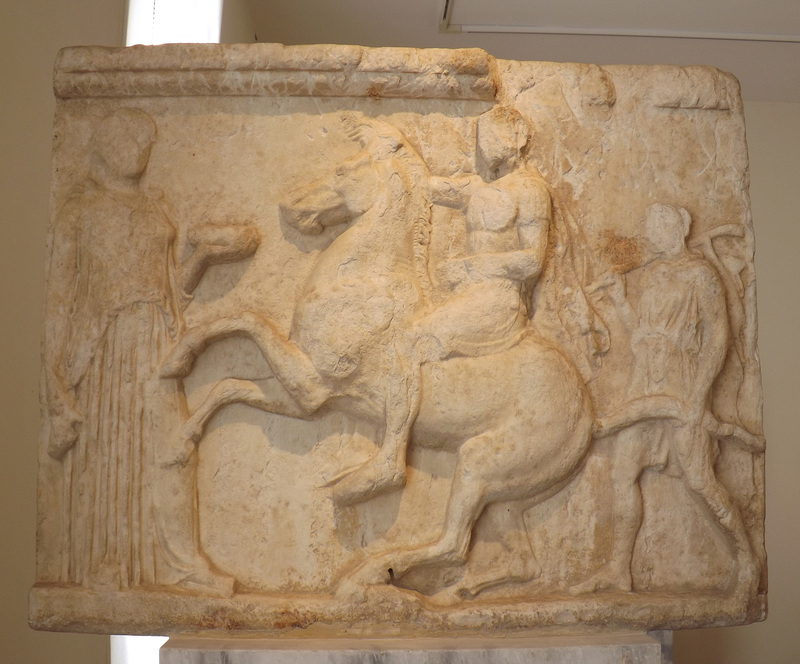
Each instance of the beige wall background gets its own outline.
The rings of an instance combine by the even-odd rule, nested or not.
[[[35,632],[26,627],[27,593],[34,580],[35,533],[36,447],[39,418],[38,393],[40,335],[43,305],[44,244],[47,224],[51,127],[54,104],[51,88],[52,63],[59,47],[78,44],[121,45],[123,38],[124,0],[1,0],[0,5],[0,275],[0,427],[0,660],[14,664],[94,664],[108,661],[108,637]],[[770,558],[770,616],[765,623],[743,627],[681,632],[675,635],[675,664],[789,664],[800,659],[800,578],[795,561],[800,550],[800,451],[795,434],[800,406],[800,295],[800,104],[745,103],[751,164],[752,208],[756,226],[761,358],[763,363],[767,444],[767,546]],[[250,38],[244,0],[236,0],[237,23],[227,35]]]

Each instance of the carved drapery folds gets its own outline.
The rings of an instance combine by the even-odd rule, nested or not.
[[[742,623],[763,619],[766,603],[760,370],[756,348],[755,281],[743,117],[736,79],[713,68],[607,66],[501,61],[482,52],[346,47],[173,45],[156,47],[67,49],[59,55],[43,380],[44,423],[40,444],[38,579],[31,595],[31,623],[38,628],[137,633],[202,629],[315,630],[380,634],[389,620],[399,633],[512,632],[545,625],[663,628]]]

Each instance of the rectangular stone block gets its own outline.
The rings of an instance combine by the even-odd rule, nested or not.
[[[493,639],[363,639],[289,640],[172,638],[160,649],[160,664],[364,664],[478,664],[569,664],[579,662],[586,664],[671,664],[671,660],[662,660],[661,643],[644,633],[564,637],[544,637]]]
[[[38,629],[133,633],[257,630],[269,635],[374,636],[517,634],[536,628],[665,629],[748,623],[765,617],[764,465],[754,268],[744,117],[736,78],[711,67],[607,66],[498,60],[480,50],[435,50],[259,44],[65,49],[58,61],[43,365],[36,584],[31,592],[30,621]]]

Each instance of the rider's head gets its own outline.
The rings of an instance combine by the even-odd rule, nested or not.
[[[528,124],[519,112],[510,107],[499,105],[480,116],[477,123],[476,148],[478,169],[489,181],[503,176],[514,170],[522,158],[530,138],[530,130]]]
[[[648,207],[645,213],[644,224],[645,237],[649,248],[656,256],[674,256],[682,252],[685,246],[685,240],[689,233],[691,222],[691,216],[685,208],[660,203],[656,203]]]

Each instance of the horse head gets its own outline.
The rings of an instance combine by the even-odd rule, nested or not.
[[[389,158],[403,146],[402,136],[398,130],[383,122],[358,120],[350,114],[343,116],[343,125],[348,136],[358,141],[362,148],[357,154],[339,163],[332,173],[292,192],[287,199],[279,204],[280,217],[285,223],[305,234],[321,234],[325,228],[348,222],[363,215],[371,209],[383,188],[379,164]]]

